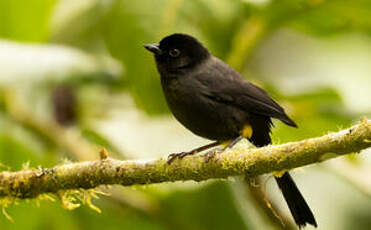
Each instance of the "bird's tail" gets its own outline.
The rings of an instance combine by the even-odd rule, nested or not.
[[[317,224],[313,214],[305,200],[296,185],[289,173],[285,172],[282,177],[275,177],[278,185],[283,194],[285,200],[294,219],[296,223],[299,227],[304,227],[307,223],[317,227]],[[260,123],[256,122],[252,124],[259,124],[255,129],[253,126],[253,134],[250,139],[255,146],[260,147],[271,144],[270,130],[272,123],[269,117]]]
[[[286,172],[280,177],[275,177],[276,180],[279,187],[282,192],[287,204],[294,219],[299,228],[306,226],[307,223],[317,227],[317,223],[311,210],[303,197],[300,192],[292,178],[288,172]]]

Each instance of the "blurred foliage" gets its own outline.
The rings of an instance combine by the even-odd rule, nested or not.
[[[72,71],[60,80],[54,80],[50,74],[43,75],[41,82],[26,78],[9,85],[0,81],[0,170],[17,170],[23,167],[50,167],[61,162],[66,158],[79,159],[79,156],[72,156],[68,149],[58,145],[36,127],[28,126],[16,119],[8,109],[5,94],[8,89],[16,89],[32,121],[33,115],[47,124],[54,123],[52,97],[53,89],[65,85],[72,87],[75,101],[72,105],[65,101],[62,107],[77,106],[70,126],[61,127],[64,131],[74,130],[80,132],[83,139],[117,153],[126,152],[115,145],[114,141],[96,129],[96,122],[110,120],[111,114],[118,110],[125,112],[131,111],[133,107],[127,100],[129,94],[138,109],[151,116],[148,120],[156,120],[154,115],[169,114],[164,98],[152,56],[142,47],[144,43],[157,42],[164,36],[175,32],[190,33],[196,36],[217,56],[224,60],[237,60],[232,65],[242,70],[249,58],[256,55],[268,39],[276,36],[277,30],[284,28],[328,40],[341,34],[354,33],[370,35],[371,27],[371,5],[369,0],[270,0],[265,1],[199,0],[186,1],[180,0],[140,0],[136,1],[116,0],[89,0],[85,1],[63,0],[32,0],[26,1],[0,0],[0,38],[17,42],[46,45],[41,48],[46,52],[55,52],[48,45],[55,44],[82,52],[97,63],[113,71],[94,71],[87,73]],[[0,216],[0,229],[178,229],[191,230],[214,229],[260,229],[255,224],[246,221],[247,213],[241,213],[234,196],[226,182],[211,182],[196,186],[180,186],[182,189],[160,188],[153,186],[144,192],[159,204],[155,211],[141,211],[140,205],[112,197],[97,201],[104,213],[98,214],[86,207],[71,211],[63,210],[59,202],[41,201],[39,207],[36,201],[22,201],[16,206],[9,207],[7,211],[15,220],[14,224]],[[259,82],[285,106],[299,125],[299,129],[292,129],[277,121],[273,134],[274,142],[286,142],[315,136],[347,126],[360,116],[345,108],[342,93],[328,86],[288,96],[283,89],[279,89],[250,72],[248,78]],[[369,223],[368,207],[361,213],[356,213],[353,219],[357,219],[361,227]],[[112,57],[118,62],[121,68],[112,67],[106,60]],[[44,62],[35,55],[29,62]],[[21,70],[23,66],[14,63],[14,70]],[[142,135],[136,129],[132,135]],[[45,73],[36,68],[35,73]],[[283,229],[279,225],[271,229]],[[0,76],[5,75],[0,68]],[[336,229],[350,229],[345,227]]]
[[[140,1],[133,2],[123,1],[116,1],[108,15],[105,23],[104,34],[104,38],[108,49],[114,57],[119,59],[124,63],[126,72],[125,76],[129,76],[124,81],[133,95],[137,100],[139,108],[145,108],[149,112],[156,112],[165,110],[166,106],[161,93],[160,84],[156,75],[153,63],[147,52],[143,48],[143,44],[145,44],[147,39],[154,41],[154,35],[158,29],[159,25],[159,21],[153,20],[139,20],[148,14],[149,17],[160,18],[161,14],[161,5],[157,2],[151,1],[147,2],[148,6],[144,8]],[[153,102],[152,98],[161,98],[153,103],[148,103],[149,101]],[[126,24],[125,29],[121,29],[124,22]],[[148,9],[151,9],[150,13]],[[147,9],[147,11],[142,10]],[[130,35],[135,34],[135,36]]]
[[[351,2],[344,0],[333,0],[331,1],[323,1],[322,6],[314,9],[301,15],[292,23],[294,27],[312,34],[322,36],[330,36],[335,34],[344,33],[352,31],[361,31],[369,35],[371,31],[371,19],[369,16],[371,12],[370,2],[367,0],[356,0]]]
[[[162,199],[162,203],[163,207],[161,215],[164,215],[170,222],[174,229],[211,229],[220,230],[229,228],[234,229],[245,229],[245,225],[239,213],[234,206],[234,198],[230,189],[226,182],[218,182],[216,183],[210,183],[201,187],[200,189],[188,191],[176,191],[167,196]]]
[[[0,2],[0,36],[4,38],[20,41],[27,42],[46,42],[49,37],[49,27],[48,27],[51,17],[52,12],[56,2],[55,0],[46,0],[24,1],[16,1],[6,0]]]
[[[319,89],[318,91],[310,93],[287,97],[285,98],[292,103],[295,109],[295,114],[294,118],[299,125],[299,129],[287,129],[284,124],[279,123],[277,128],[273,133],[274,140],[281,143],[309,138],[321,135],[330,131],[335,131],[350,126],[352,121],[353,115],[345,109],[340,96],[337,92],[331,89]]]

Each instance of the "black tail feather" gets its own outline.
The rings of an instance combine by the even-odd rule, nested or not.
[[[299,228],[306,226],[306,224],[310,224],[317,227],[317,224],[313,214],[308,205],[301,194],[295,183],[288,172],[285,172],[282,177],[276,178],[277,183],[279,187],[282,192],[287,204],[294,219]],[[270,131],[272,124],[272,120],[268,117],[264,117],[260,116],[258,117],[251,117],[252,121],[251,123],[253,126],[253,134],[250,140],[255,146],[260,147],[271,144]],[[296,124],[290,119],[286,115],[287,119],[280,119],[284,122],[289,125],[296,127]]]
[[[290,118],[285,114],[283,114],[282,117],[279,118],[281,121],[288,125],[296,128],[298,127],[296,123]]]
[[[301,194],[292,178],[287,171],[282,177],[276,177],[277,184],[282,192],[287,204],[294,219],[299,228],[304,227],[308,224],[310,224],[317,228],[317,224],[313,214],[305,200]]]

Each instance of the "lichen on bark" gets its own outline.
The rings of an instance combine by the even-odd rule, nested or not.
[[[166,158],[144,161],[121,161],[108,157],[107,153],[101,154],[101,160],[62,164],[51,168],[27,169],[15,172],[6,171],[0,172],[0,198],[18,199],[33,198],[42,194],[51,193],[57,194],[62,191],[86,189],[93,189],[100,185],[118,184],[126,186],[138,184],[148,184],[189,180],[200,181],[216,178],[226,178],[230,176],[245,175],[252,177],[263,174],[277,172],[316,163],[349,153],[358,152],[371,146],[371,122],[364,119],[360,123],[348,129],[333,133],[320,137],[308,139],[302,141],[256,148],[247,142],[239,144],[234,148],[217,155],[205,164],[203,155],[195,155],[176,160],[170,165],[166,163]]]

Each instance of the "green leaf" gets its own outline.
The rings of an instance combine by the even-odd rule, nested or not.
[[[339,94],[334,89],[318,89],[317,91],[293,96],[287,98],[294,107],[294,113],[293,118],[298,125],[297,129],[288,126],[279,121],[275,122],[276,126],[273,130],[273,138],[275,143],[283,143],[291,141],[296,141],[307,138],[323,135],[331,131],[337,131],[344,126],[349,126],[354,118],[352,114],[347,111],[343,103]]]
[[[138,106],[149,113],[162,113],[168,111],[162,92],[160,85],[160,79],[156,69],[152,54],[151,54],[142,47],[145,43],[158,42],[155,36],[156,32],[159,27],[160,23],[161,8],[159,3],[151,1],[140,2],[126,1],[116,1],[108,15],[105,22],[104,37],[107,47],[113,56],[121,61],[125,67],[126,72],[124,81],[121,83],[127,85],[129,90],[132,94]],[[143,14],[152,19],[153,20],[143,20]]]
[[[49,34],[49,19],[56,1],[54,0],[30,0],[26,1],[8,0],[0,0],[0,37],[15,40],[27,42],[43,42],[47,41]]]
[[[234,198],[229,186],[224,182],[217,181],[203,186],[195,190],[174,192],[164,198],[162,201],[163,208],[162,215],[166,215],[166,218],[171,221],[171,225],[176,229],[183,230],[199,230],[204,229],[223,230],[227,229],[240,230],[245,230],[247,227],[236,207]]]
[[[352,32],[356,31],[371,34],[371,5],[369,0],[356,0],[352,1],[340,0],[329,0],[320,5],[320,6],[299,15],[291,24],[296,29],[318,36],[327,36],[342,33]]]

